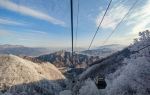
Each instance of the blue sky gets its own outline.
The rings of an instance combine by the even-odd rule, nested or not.
[[[22,45],[34,47],[70,47],[71,43],[70,22],[70,0],[0,0],[0,44],[9,44]],[[119,27],[108,41],[106,44],[122,44],[127,45],[131,43],[133,39],[137,37],[138,32],[143,31],[150,28],[150,0],[139,0],[134,9],[130,14]],[[78,47],[88,47],[93,36],[95,32],[99,22],[100,21],[109,2],[109,0],[79,0],[80,8],[79,15],[78,39],[76,43]],[[136,0],[112,0],[111,5],[94,41],[92,46],[100,46],[119,22],[123,16],[124,16],[135,1]],[[77,7],[78,0],[74,0],[74,32],[76,29]]]

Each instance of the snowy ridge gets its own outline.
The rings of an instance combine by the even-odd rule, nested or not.
[[[68,91],[68,92],[72,91],[72,94],[67,94],[68,95],[150,95],[150,47],[142,48],[149,45],[150,45],[150,31],[146,30],[147,31],[140,32],[139,35],[140,36],[139,39],[135,39],[133,44],[123,50],[116,53],[108,57],[104,60],[103,61],[99,61],[100,63],[95,64],[90,67],[84,72],[79,76],[79,80],[76,83],[73,88],[73,90]],[[107,86],[105,89],[101,90],[97,89],[95,84],[92,78],[93,78],[101,74],[105,76],[105,81],[106,79]],[[65,94],[61,94],[61,95],[65,95]],[[141,50],[139,49],[144,48]]]
[[[52,93],[55,95],[57,95],[60,90],[62,90],[61,86],[60,86],[59,82],[63,81],[65,78],[61,73],[54,65],[46,63],[44,64],[39,64],[31,62],[32,61],[25,60],[16,56],[12,55],[2,55],[4,56],[0,56],[0,91],[2,91],[4,93],[8,92],[12,94],[12,95],[15,94],[15,95],[23,92],[27,90],[26,94],[25,95],[31,94],[33,92],[41,94],[44,92],[36,92],[35,88],[36,90],[38,87],[42,91],[48,90],[49,92],[46,93]],[[30,90],[31,88],[31,91],[27,91]],[[19,89],[19,93],[18,91]],[[54,93],[53,91],[54,89]]]
[[[50,54],[43,55],[36,57],[33,58],[36,59],[37,59],[44,62],[49,62],[55,65],[55,66],[59,68],[64,67],[74,67],[81,68],[85,68],[89,65],[95,61],[99,59],[99,57],[97,56],[88,56],[84,54],[82,54],[74,53],[74,64],[72,64],[72,59],[71,55],[72,56],[71,52],[63,50],[62,51],[58,51]]]

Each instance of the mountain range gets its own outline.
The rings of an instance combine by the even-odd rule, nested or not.
[[[3,44],[5,45],[0,45],[0,54],[10,54],[22,56],[38,56],[47,54],[62,50],[69,51],[70,51],[70,48],[46,48],[42,47],[44,48],[36,47],[28,47],[20,45],[15,45]],[[74,50],[79,52],[77,53],[85,54],[83,55],[96,56],[105,57],[115,52],[124,48],[125,46],[117,44],[113,44],[111,45],[106,45],[94,48],[90,50],[86,50],[83,48],[79,48],[76,50]]]
[[[81,51],[80,53],[85,54],[91,56],[98,56],[103,58],[108,56],[114,53],[123,49],[124,48],[126,47],[124,45],[116,44],[112,44],[110,45],[106,45],[94,48],[90,50]]]
[[[99,57],[97,56],[86,56],[88,55],[74,53],[73,63],[72,60],[72,53],[68,51],[62,50],[63,51],[58,51],[50,54],[38,56],[39,57],[36,57],[34,58],[44,62],[49,62],[53,64],[57,67],[72,67],[81,68],[85,68],[89,65],[95,61],[99,59]]]
[[[28,47],[20,45],[15,45],[3,44],[5,45],[0,45],[0,54],[11,54],[19,56],[37,56],[45,54],[51,53],[58,50],[58,49],[51,48],[47,48],[33,47]]]

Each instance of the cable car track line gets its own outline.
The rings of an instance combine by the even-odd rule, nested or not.
[[[90,49],[95,38],[102,23],[104,19],[104,17],[105,17],[108,10],[111,4],[112,0],[110,0],[110,1],[104,14],[100,22],[94,35],[90,44],[88,48],[88,51]]]
[[[106,43],[112,35],[121,24],[124,20],[129,14],[131,11],[135,6],[139,0],[136,0],[128,11],[121,20],[116,26],[112,32],[111,33],[106,39],[103,43],[104,46]]]

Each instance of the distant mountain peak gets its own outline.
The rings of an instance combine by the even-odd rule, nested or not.
[[[121,50],[126,47],[124,45],[116,44],[111,44],[109,45],[100,46],[90,50],[86,50],[81,52],[82,54],[86,54],[92,56],[96,56],[103,57],[103,58],[107,56],[111,55],[111,54]]]
[[[127,46],[119,44],[108,44],[110,45],[105,45],[94,48],[95,49],[110,48],[111,49],[119,49],[117,48],[121,49],[120,48],[122,49]]]
[[[20,55],[25,56],[38,56],[44,54],[46,54],[52,52],[50,49],[46,48],[39,48],[27,47],[20,45],[16,45],[2,44],[4,45],[0,45],[0,54],[10,54],[17,55],[22,56]]]
[[[64,55],[65,57],[65,53],[69,53],[69,52],[65,50],[61,50],[54,53],[57,55],[59,55],[63,57]]]
[[[72,64],[72,53],[68,51],[62,50],[60,51],[59,51],[52,53],[44,55],[43,55],[36,57],[35,58],[41,61],[48,62],[52,63],[53,64],[58,67],[71,67],[69,66],[77,67],[77,66],[85,68],[85,66],[86,68],[88,64],[90,64],[100,58],[98,56],[90,57],[84,54],[80,54],[74,53],[74,60],[73,58],[74,64]]]

